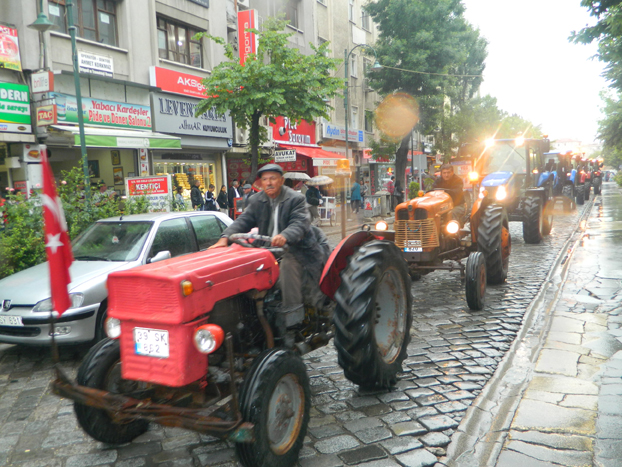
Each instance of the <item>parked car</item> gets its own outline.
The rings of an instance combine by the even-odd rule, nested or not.
[[[74,261],[70,269],[71,282],[69,290],[72,305],[56,323],[54,331],[57,344],[73,344],[98,341],[105,336],[103,325],[106,317],[108,293],[106,287],[108,274],[137,266],[207,249],[219,239],[223,231],[233,221],[227,216],[219,212],[192,212],[184,212],[140,214],[99,220],[72,242]],[[49,322],[52,309],[48,263],[45,262],[0,280],[0,342],[15,344],[44,345],[51,343],[51,326]]]

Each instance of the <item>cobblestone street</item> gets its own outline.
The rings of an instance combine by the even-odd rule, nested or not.
[[[563,255],[569,239],[583,217],[593,207],[591,200],[568,215],[561,215],[561,203],[557,207],[552,233],[538,246],[523,243],[521,223],[511,223],[512,251],[507,284],[488,287],[485,310],[478,312],[470,311],[466,304],[464,288],[458,272],[435,271],[412,285],[414,316],[407,359],[397,387],[391,392],[365,392],[345,379],[332,344],[306,355],[313,397],[309,428],[299,463],[303,467],[328,467],[346,465],[373,467],[442,465],[447,446],[469,406],[492,375],[520,329],[524,313],[538,293],[550,270]],[[113,447],[92,440],[78,427],[73,411],[73,403],[51,395],[48,385],[52,377],[52,359],[47,350],[0,345],[0,466],[41,467],[45,466],[74,467],[105,465],[124,467],[156,466],[237,466],[233,445],[189,431],[152,425],[150,430],[128,445]],[[74,376],[83,353],[74,349],[62,349],[62,366]],[[332,244],[339,239],[330,236]]]

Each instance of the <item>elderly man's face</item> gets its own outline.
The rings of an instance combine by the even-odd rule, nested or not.
[[[280,194],[282,186],[284,182],[284,177],[277,172],[268,171],[261,174],[261,179],[262,187],[265,192],[269,197],[274,199]]]
[[[442,179],[446,181],[450,180],[453,175],[453,170],[451,169],[443,169],[441,172]]]

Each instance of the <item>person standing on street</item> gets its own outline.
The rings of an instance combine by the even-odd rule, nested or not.
[[[229,214],[232,219],[236,218],[235,217],[234,213],[235,205],[235,199],[241,197],[241,193],[238,190],[238,180],[233,180],[232,184],[228,192],[228,205],[230,214]]]
[[[243,198],[243,211],[249,204],[249,198],[254,194],[252,189],[252,185],[248,183],[244,185],[243,184],[242,190],[243,188],[242,200]]]
[[[318,206],[323,203],[323,199],[318,187],[316,186],[308,185],[305,196],[308,207],[309,212],[311,215],[312,221],[314,224],[318,222],[320,217],[318,209]]]
[[[395,201],[394,197],[395,187],[395,182],[394,184],[395,177],[391,176],[390,180],[387,184],[387,191],[389,192],[390,196],[390,210],[393,212],[395,208]]]
[[[208,190],[205,195],[205,200],[204,209],[202,210],[209,211],[218,211],[219,207],[214,195],[215,186],[212,184],[210,184]]]
[[[185,210],[185,202],[182,194],[183,192],[183,187],[179,186],[176,189],[175,200],[175,204],[177,209],[180,210]]]
[[[202,210],[204,203],[203,199],[203,195],[200,189],[200,182],[198,179],[194,181],[194,184],[191,189],[191,198],[192,208],[195,210]]]
[[[361,205],[363,210],[365,210],[365,198],[369,192],[369,188],[364,179],[361,179],[360,183],[361,189]]]
[[[358,214],[361,204],[361,187],[358,182],[354,181],[351,188],[351,209],[354,214]]]
[[[217,198],[217,202],[219,206],[220,211],[225,214],[228,214],[229,205],[228,202],[228,196],[225,185],[222,185],[219,194]]]
[[[402,187],[401,188],[401,183],[399,179],[398,178],[395,182],[395,186],[394,193],[395,199],[394,208],[396,208],[398,204],[402,203],[403,201],[403,197],[404,193]]]

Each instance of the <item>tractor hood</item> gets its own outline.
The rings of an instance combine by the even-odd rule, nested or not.
[[[482,187],[495,187],[506,184],[514,174],[511,172],[496,172],[485,176],[482,182]]]

